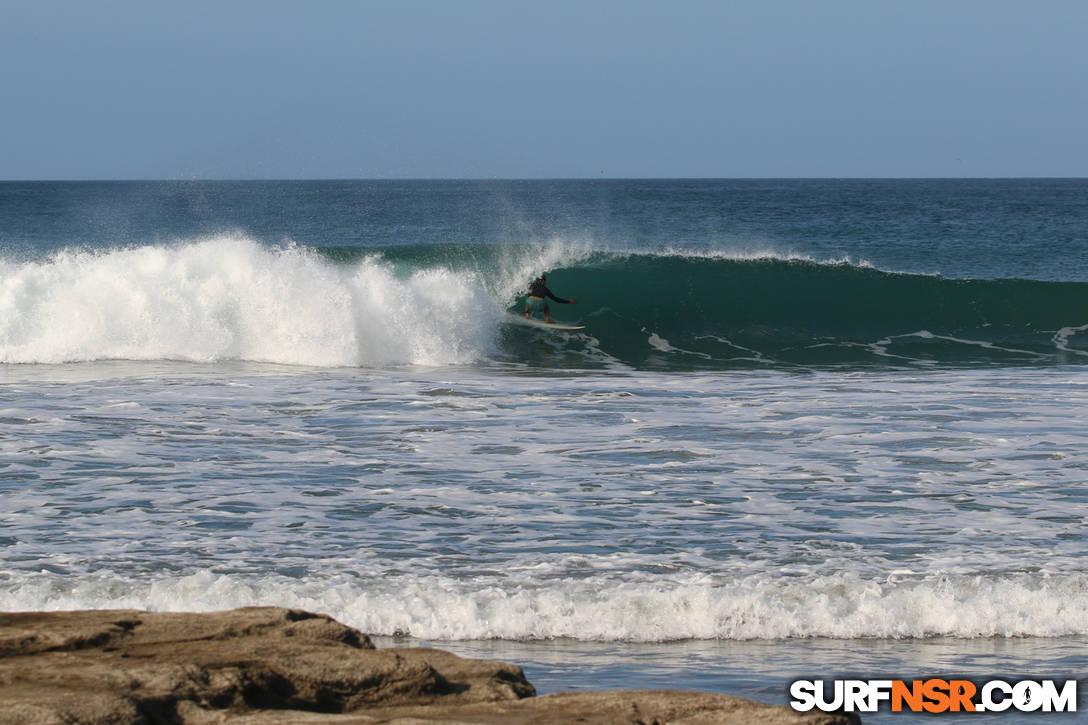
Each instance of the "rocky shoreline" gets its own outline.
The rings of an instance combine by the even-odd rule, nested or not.
[[[610,724],[614,723],[703,725],[745,723],[828,725],[860,722],[855,716],[803,713],[727,695],[677,691],[617,691],[555,694],[538,697],[518,665],[462,658],[437,649],[403,648],[377,650],[365,635],[326,616],[275,607],[253,607],[213,613],[154,613],[132,610],[0,613],[0,723],[161,724],[180,725],[322,723],[427,723],[556,725],[569,723]]]

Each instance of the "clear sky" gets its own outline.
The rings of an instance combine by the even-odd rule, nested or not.
[[[250,0],[71,0],[0,0],[0,179],[237,178],[352,178],[1088,176],[1088,3],[1083,0],[744,0],[534,0]]]

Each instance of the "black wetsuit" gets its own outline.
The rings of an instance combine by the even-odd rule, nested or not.
[[[531,283],[529,294],[530,297],[548,298],[562,304],[570,304],[570,300],[563,299],[556,296],[550,291],[542,280],[537,279]]]

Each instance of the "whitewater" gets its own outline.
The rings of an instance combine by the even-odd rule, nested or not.
[[[400,363],[436,365],[470,362],[483,354],[492,307],[480,286],[445,269],[421,270],[402,280],[376,258],[340,270],[296,245],[271,250],[250,239],[229,236],[174,245],[100,251],[63,251],[41,261],[0,265],[3,288],[0,304],[0,361],[8,363],[58,363],[108,359],[212,361],[236,360],[317,366],[375,366]]]
[[[0,184],[0,610],[136,607],[192,611],[271,603],[328,613],[392,646],[430,644],[468,655],[516,661],[542,692],[592,687],[692,687],[785,703],[788,682],[800,676],[1078,678],[1088,637],[1088,493],[1088,332],[1088,220],[1081,182],[661,182],[376,182]],[[571,335],[510,324],[527,281],[544,270],[555,293],[579,300],[552,313],[587,328]]]

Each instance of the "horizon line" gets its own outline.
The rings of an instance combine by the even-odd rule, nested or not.
[[[670,177],[636,176],[474,177],[389,176],[385,177],[176,177],[26,178],[0,178],[0,183],[121,183],[216,182],[236,183],[243,182],[343,182],[349,181],[368,182],[524,182],[549,181],[883,181],[1052,180],[1087,180],[1088,175],[1082,176],[1011,176],[735,176],[684,176]]]

